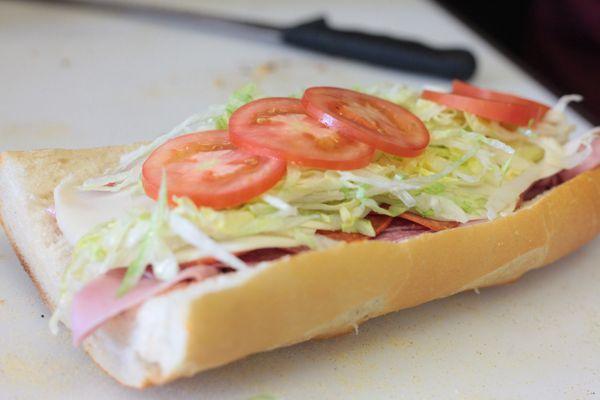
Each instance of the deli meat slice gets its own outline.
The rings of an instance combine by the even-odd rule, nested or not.
[[[541,194],[555,187],[562,183],[565,180],[561,177],[562,173],[559,173],[552,176],[537,181],[529,187],[526,191],[521,194],[519,202],[517,204],[517,210],[522,204],[522,202],[531,200]]]
[[[458,223],[432,220],[409,213],[405,213],[395,218],[374,214],[368,216],[372,223],[377,236],[373,238],[357,233],[347,233],[339,231],[320,231],[319,233],[333,239],[348,242],[366,240],[382,240],[398,242],[413,236],[432,230],[431,225],[441,224],[444,227],[433,230],[438,230],[454,227],[459,225]]]
[[[372,239],[371,237],[364,235],[360,233],[350,233],[339,231],[333,231],[319,230],[317,233],[321,235],[326,236],[331,239],[341,241],[350,242],[368,240]],[[394,218],[388,216],[372,213],[367,216],[370,221],[374,230],[376,235],[378,235],[382,232],[386,230]]]
[[[460,225],[460,223],[456,221],[443,221],[427,218],[410,212],[406,212],[402,214],[401,213],[400,218],[413,222],[434,231],[439,231],[454,228]]]
[[[390,226],[375,238],[375,240],[381,240],[395,242],[399,242],[418,235],[431,231],[431,230],[423,226],[401,218],[394,218]]]
[[[126,310],[134,307],[184,281],[198,282],[218,273],[218,269],[211,266],[197,266],[181,270],[175,279],[167,282],[158,280],[148,273],[143,276],[138,284],[122,297],[117,297],[116,293],[124,276],[126,268],[113,269],[90,282],[75,294],[72,304],[71,317],[71,326],[73,334],[73,342],[77,346],[95,330],[108,320]]]
[[[517,206],[517,210],[521,206],[522,202],[531,200],[541,194],[582,173],[600,166],[600,139],[596,139],[592,144],[592,151],[588,158],[581,164],[571,169],[562,171],[552,176],[536,181],[523,193]]]

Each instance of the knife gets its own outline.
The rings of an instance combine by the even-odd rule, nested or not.
[[[350,30],[341,30],[330,27],[324,18],[319,18],[293,26],[283,27],[251,21],[240,20],[191,11],[152,5],[137,4],[125,1],[97,0],[29,0],[49,4],[60,4],[85,8],[142,18],[188,25],[201,28],[224,28],[230,32],[240,28],[258,30],[272,38],[290,45],[322,53],[396,69],[446,78],[467,80],[474,74],[476,67],[475,57],[470,51],[459,48],[451,48],[445,49],[432,47],[420,42]]]

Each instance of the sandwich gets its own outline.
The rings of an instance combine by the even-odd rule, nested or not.
[[[83,348],[101,368],[124,385],[138,388],[170,382],[260,352],[309,340],[358,331],[359,324],[371,318],[461,292],[515,281],[526,272],[549,264],[593,239],[600,231],[600,128],[578,132],[565,115],[565,107],[579,96],[564,96],[552,107],[528,99],[455,81],[450,92],[431,90],[417,91],[397,84],[360,88],[309,87],[298,97],[261,97],[253,85],[242,88],[225,104],[192,116],[152,142],[83,150],[6,151],[0,155],[0,217],[10,242],[52,313],[50,330],[64,326],[71,330],[74,344]]]

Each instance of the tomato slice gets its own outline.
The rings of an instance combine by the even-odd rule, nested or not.
[[[452,86],[452,93],[464,96],[473,97],[485,100],[489,100],[513,104],[518,104],[535,108],[537,111],[537,116],[536,121],[540,120],[550,108],[544,104],[531,100],[505,93],[481,88],[459,80],[454,80]]]
[[[453,108],[480,116],[492,120],[504,123],[521,126],[528,126],[531,122],[538,120],[538,109],[527,105],[508,103],[498,101],[481,99],[462,95],[424,90],[421,96],[422,98]]]
[[[430,138],[428,130],[420,119],[399,105],[376,97],[350,90],[331,87],[311,87],[304,92],[302,102],[308,114],[322,123],[353,139],[370,145],[379,150],[402,157],[414,157],[420,154],[428,145]]]
[[[157,148],[144,163],[142,169],[142,182],[146,193],[149,197],[157,199],[164,170],[166,177],[168,194],[171,201],[173,196],[188,197],[198,206],[207,206],[219,209],[237,206],[259,195],[274,186],[286,173],[286,164],[282,161],[248,153],[235,148],[231,143],[227,131],[208,131],[189,134],[174,138]]]
[[[309,167],[328,169],[347,170],[361,168],[369,164],[375,150],[368,145],[353,140],[342,135],[336,131],[321,124],[307,115],[300,101],[296,99],[286,98],[266,98],[254,101],[243,106],[234,112],[229,121],[229,133],[231,141],[240,148],[254,154],[271,157]]]
[[[423,226],[430,229],[434,231],[438,231],[458,227],[459,223],[455,221],[442,221],[431,219],[409,212],[404,213],[399,215],[399,217]]]
[[[329,238],[340,241],[350,242],[366,240],[372,239],[365,235],[358,233],[350,233],[339,231],[333,231],[319,230],[318,233]],[[366,218],[370,220],[374,230],[375,230],[376,236],[385,230],[392,222],[393,218],[388,216],[379,214],[371,213]]]

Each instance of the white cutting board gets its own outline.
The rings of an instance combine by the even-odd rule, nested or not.
[[[600,239],[544,270],[534,272],[512,285],[463,294],[377,319],[361,326],[359,334],[303,344],[263,354],[163,387],[140,392],[119,386],[96,367],[86,355],[71,346],[65,331],[55,338],[47,329],[48,313],[4,237],[0,235],[0,399],[245,399],[265,393],[280,399],[600,399]],[[350,85],[387,81],[447,85],[448,82],[340,61],[268,43],[246,40],[94,13],[14,2],[1,2],[0,13],[0,149],[99,146],[152,138],[208,104],[222,102],[233,89],[250,80],[258,81],[267,92],[286,95],[313,84]],[[351,26],[392,34],[414,36],[436,44],[467,45],[476,51],[480,62],[476,82],[551,102],[551,95],[450,16],[431,3],[419,1],[371,1],[359,3],[331,1],[278,2],[274,0],[251,1],[169,2],[176,5],[283,23],[296,22],[325,12],[338,26]],[[581,130],[588,126],[580,119],[575,118]]]

